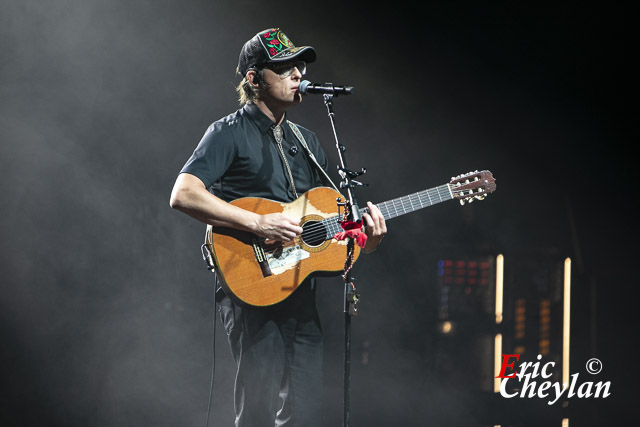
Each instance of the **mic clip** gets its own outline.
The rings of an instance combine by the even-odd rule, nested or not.
[[[338,172],[340,176],[343,180],[340,184],[340,188],[353,188],[357,186],[361,186],[366,187],[369,185],[358,181],[353,178],[363,175],[367,172],[365,167],[358,171],[353,171],[342,167],[338,167]]]
[[[351,180],[350,180],[349,184],[344,183],[346,182],[341,182],[340,184],[340,188],[348,188],[346,187],[353,188],[359,186],[368,187],[369,185],[370,184],[363,183],[353,179]]]
[[[362,175],[366,173],[367,172],[366,168],[362,168],[360,171],[353,171],[339,166],[338,168],[338,172],[340,176],[344,179],[347,176],[351,177],[349,178],[354,178]]]

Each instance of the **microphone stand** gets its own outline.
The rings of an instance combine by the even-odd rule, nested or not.
[[[353,283],[353,279],[351,275],[352,260],[354,248],[354,239],[349,237],[347,245],[347,258],[345,262],[343,310],[344,314],[344,392],[343,401],[344,405],[343,420],[343,427],[348,427],[350,420],[350,378],[351,328],[351,317],[357,315],[357,307],[359,299],[359,295]],[[355,186],[361,186],[366,185],[353,179],[365,173],[364,168],[357,172],[347,169],[347,164],[344,154],[346,148],[339,142],[335,122],[335,114],[333,110],[333,94],[324,94],[323,97],[331,124],[340,163],[338,169],[341,179],[340,188],[346,189],[347,199],[344,203],[338,198],[338,210],[343,206],[348,220],[356,222],[362,220],[358,203],[353,190]]]

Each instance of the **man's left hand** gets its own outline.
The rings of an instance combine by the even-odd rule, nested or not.
[[[370,202],[367,202],[367,206],[369,210],[369,213],[364,213],[363,215],[365,227],[365,232],[368,237],[367,241],[363,250],[366,253],[375,250],[382,240],[387,232],[386,222],[378,207]]]

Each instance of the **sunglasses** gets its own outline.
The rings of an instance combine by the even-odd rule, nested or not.
[[[306,73],[306,65],[307,65],[305,61],[296,61],[294,62],[270,63],[265,66],[277,74],[282,78],[290,77],[296,67],[302,76]]]

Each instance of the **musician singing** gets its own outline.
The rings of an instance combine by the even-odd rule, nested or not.
[[[289,121],[286,111],[302,101],[298,86],[308,64],[316,61],[316,51],[310,46],[296,47],[279,28],[262,31],[245,43],[240,53],[237,71],[242,78],[237,88],[242,108],[212,124],[181,171],[172,190],[170,205],[207,224],[247,231],[270,241],[288,242],[303,233],[299,220],[282,213],[259,214],[228,203],[242,197],[257,197],[283,202],[292,202],[310,189],[326,185],[327,158],[314,133]],[[217,294],[222,318],[237,367],[235,383],[235,426],[320,426],[322,421],[322,336],[315,298],[315,279],[305,279],[287,299],[274,305],[259,307],[238,303],[220,290]],[[386,232],[385,220],[374,204],[366,203],[370,212],[363,215],[367,240],[364,253],[376,249]]]

